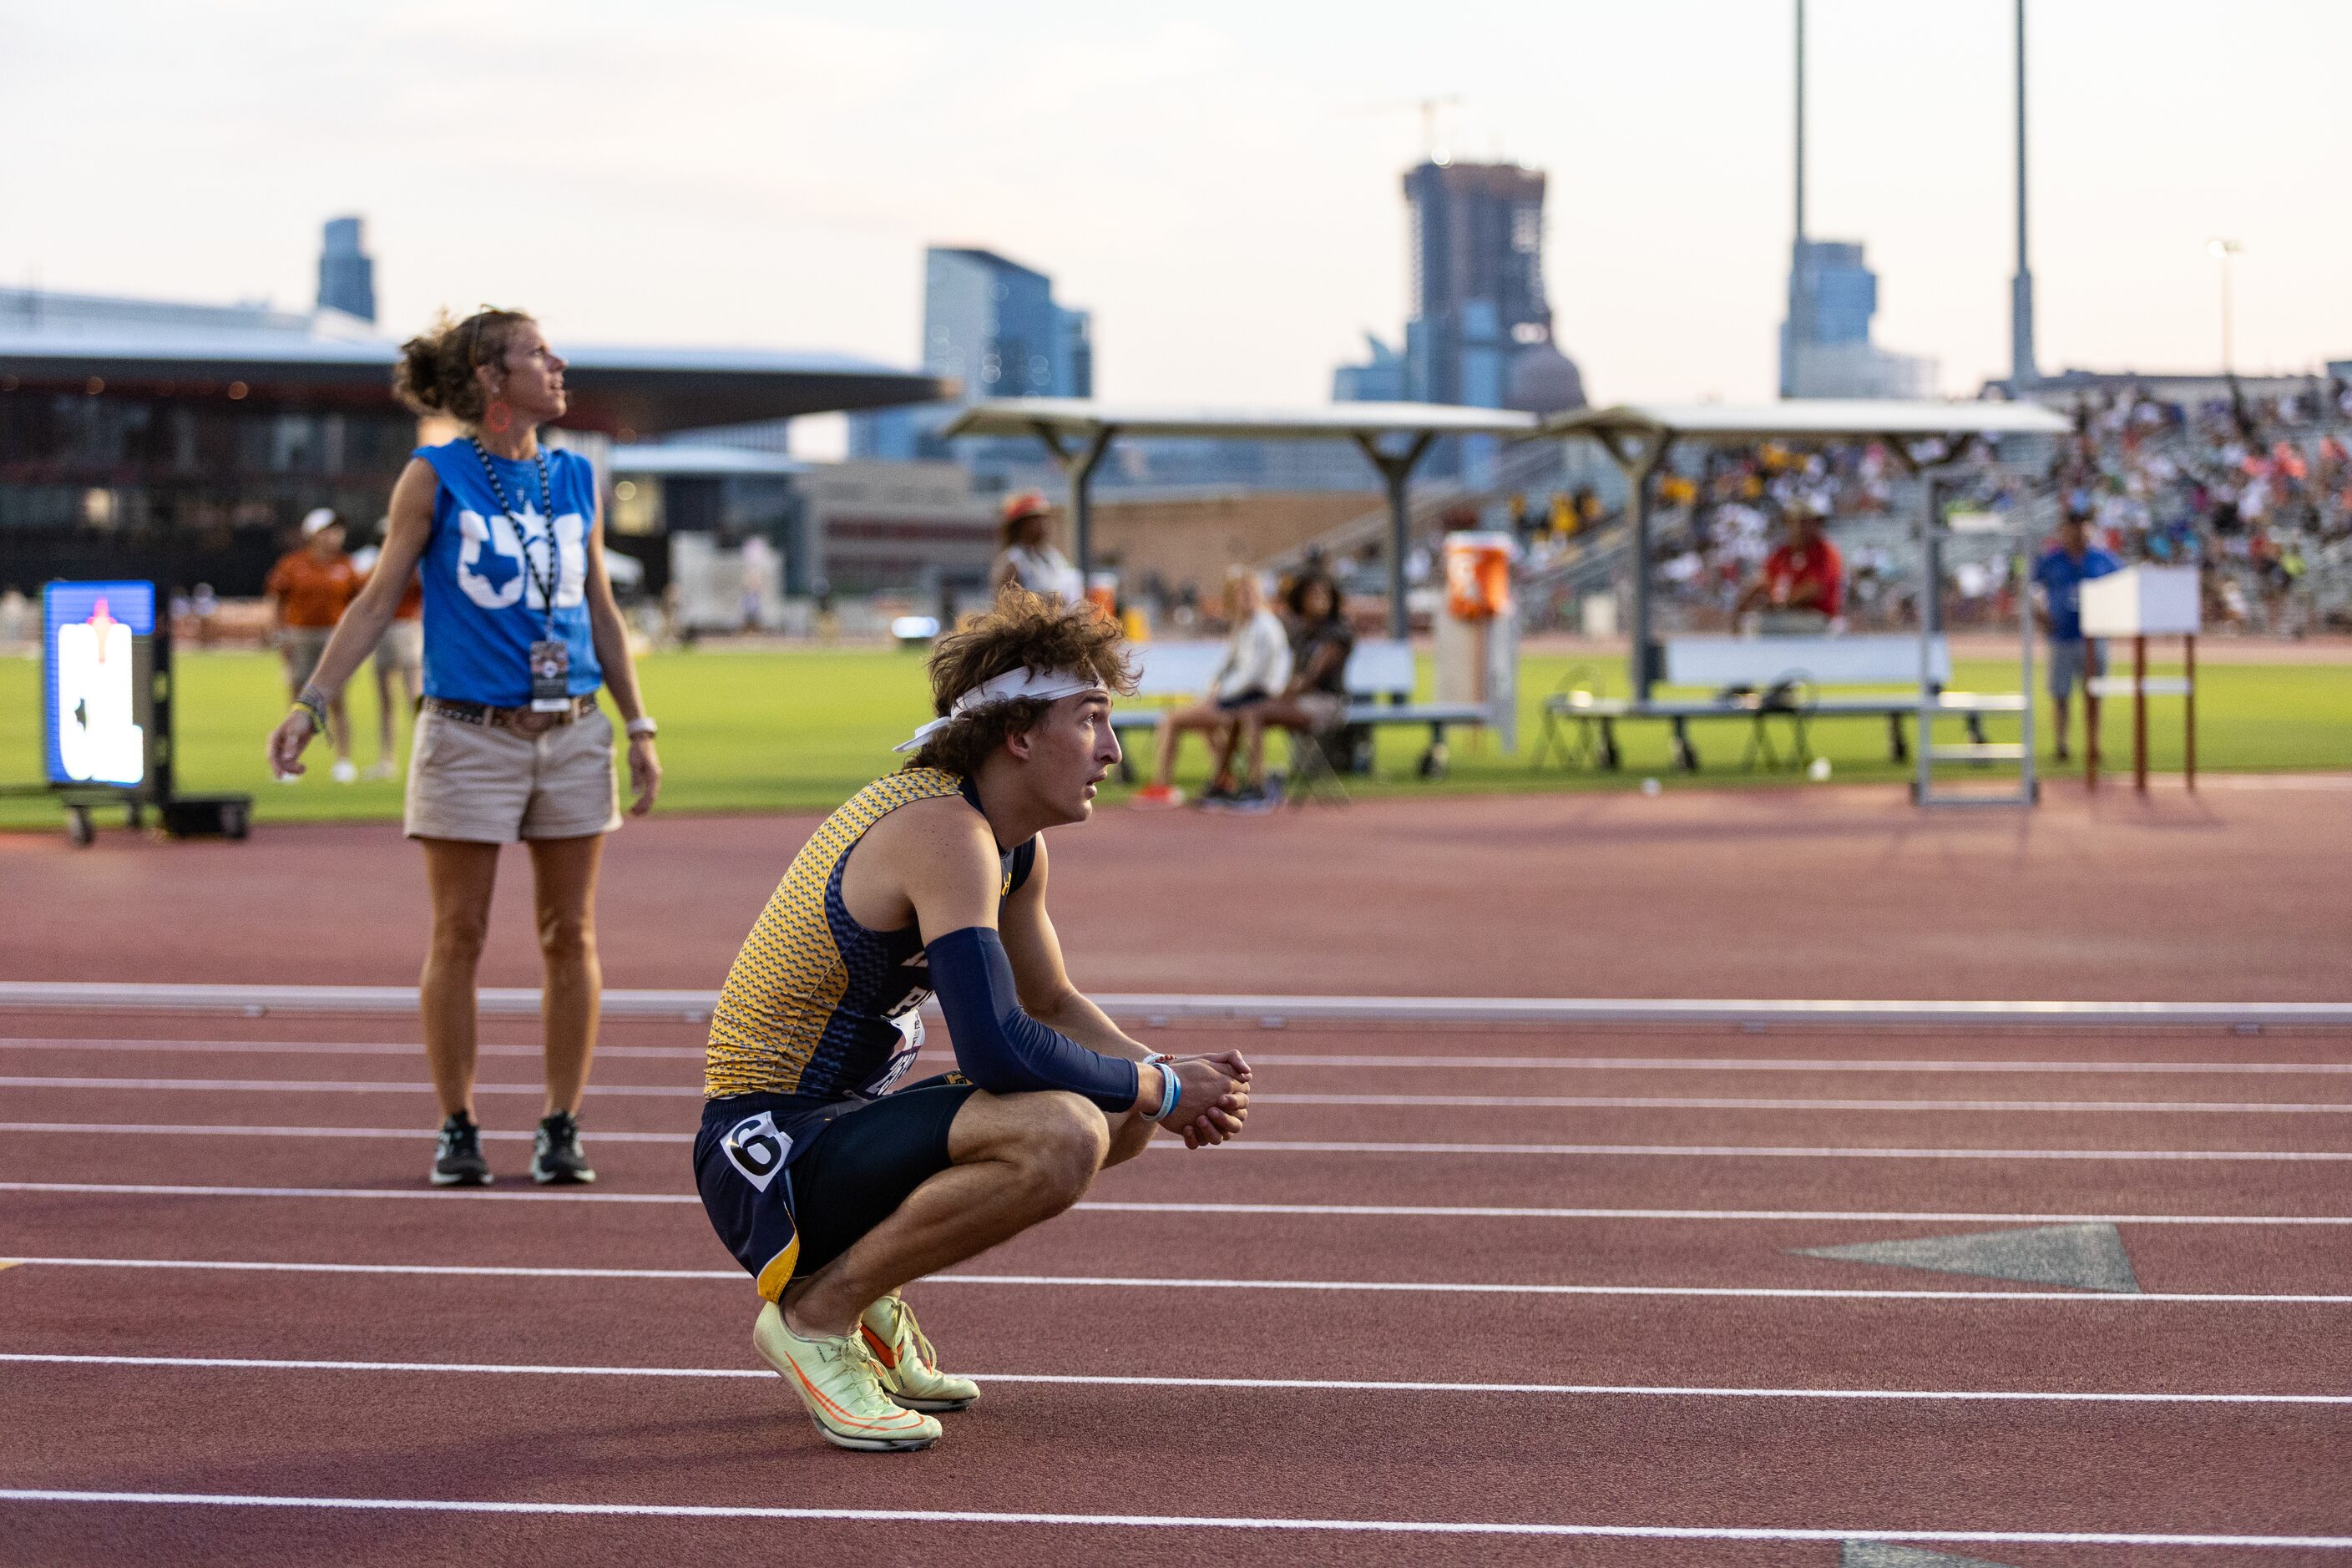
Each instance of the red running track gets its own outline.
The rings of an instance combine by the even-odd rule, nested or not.
[[[2326,1542],[2352,1537],[2352,1040],[2339,1035],[1728,1034],[1684,1031],[1186,1033],[1257,1052],[1265,1101],[1246,1145],[1200,1154],[1161,1149],[1105,1175],[1083,1207],[914,1295],[948,1357],[992,1383],[930,1453],[869,1458],[827,1449],[746,1344],[752,1297],[690,1200],[685,1141],[698,1112],[693,1032],[638,1023],[611,1028],[587,1126],[604,1180],[588,1196],[541,1195],[519,1180],[535,1107],[527,1034],[493,1027],[484,1102],[504,1184],[490,1197],[416,1194],[432,1117],[405,1032],[383,1021],[16,1016],[0,1021],[0,1253],[36,1260],[0,1271],[0,1491],[90,1494],[98,1500],[0,1500],[0,1562],[685,1562],[739,1556],[865,1562],[1837,1563],[1845,1540],[1894,1531],[1977,1561],[2029,1564],[2352,1562]],[[1802,1255],[1801,1248],[1994,1231],[2056,1221],[2113,1223],[2140,1290],[2127,1296]],[[1244,1517],[1251,1528],[874,1516],[890,1514]],[[486,1510],[619,1504],[664,1510],[627,1516]],[[124,1497],[344,1500],[292,1508]],[[2214,1537],[2210,1546],[2027,1537]],[[1361,1104],[1436,1092],[1505,1104]],[[362,1500],[462,1504],[445,1511],[363,1510]],[[1500,1533],[1564,1525],[1631,1536]],[[780,1507],[858,1517],[760,1517]]]

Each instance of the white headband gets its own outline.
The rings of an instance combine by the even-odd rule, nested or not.
[[[947,716],[931,720],[919,728],[908,741],[894,748],[894,752],[916,752],[933,736],[972,710],[1021,698],[1048,701],[1080,693],[1107,690],[1100,680],[1090,674],[1073,671],[1037,671],[1024,666],[997,676],[958,696]]]

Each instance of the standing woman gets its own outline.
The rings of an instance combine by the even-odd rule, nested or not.
[[[543,449],[537,428],[566,413],[563,365],[530,316],[488,309],[408,342],[394,374],[394,392],[415,411],[454,417],[472,433],[418,451],[395,485],[379,566],[340,625],[292,711],[268,739],[270,763],[281,773],[299,773],[304,745],[323,728],[325,707],[380,640],[415,568],[424,589],[425,694],[412,745],[404,831],[422,843],[434,915],[421,991],[424,1040],[444,1120],[430,1178],[435,1185],[488,1185],[472,1100],[478,1032],[475,985],[501,845],[520,837],[530,848],[545,981],[542,1003],[546,1097],[530,1173],[538,1183],[590,1183],[595,1176],[580,1147],[577,1117],[597,1027],[601,981],[592,912],[603,836],[619,826],[612,725],[595,697],[607,685],[625,723],[633,816],[651,809],[661,773],[604,563],[600,501],[591,465],[577,453]]]
[[[1085,591],[1075,568],[1047,537],[1051,511],[1043,495],[1034,490],[1017,493],[1007,500],[1002,510],[1002,547],[990,574],[992,600],[1008,585],[1015,585],[1052,602],[1076,603]]]

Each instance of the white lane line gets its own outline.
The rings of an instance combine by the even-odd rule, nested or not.
[[[1960,1074],[2049,1074],[2113,1076],[2179,1074],[2226,1076],[2352,1075],[2352,1064],[2326,1062],[2296,1063],[2125,1062],[1980,1059],[1660,1058],[1268,1053],[1252,1050],[1244,1053],[1253,1064],[1309,1068],[1535,1070],[1712,1072]]]
[[[2084,1224],[2294,1227],[2352,1226],[2352,1215],[2212,1215],[1895,1211],[1763,1210],[1179,1202],[1087,1200],[1073,1205],[1076,1211],[1184,1215],[1246,1215],[1331,1217],[1403,1217],[1805,1223],[1835,1222],[2026,1225]],[[216,1185],[0,1181],[0,1192],[278,1199],[384,1199],[448,1203],[517,1202],[698,1205],[698,1194],[604,1192]]]
[[[83,1135],[277,1137],[338,1140],[375,1139],[430,1141],[433,1131],[402,1127],[316,1127],[236,1124],[179,1124],[0,1121],[0,1131]],[[696,1136],[693,1132],[626,1131],[598,1129],[584,1134],[590,1142],[690,1144]],[[529,1142],[536,1136],[532,1131],[485,1130],[479,1135],[487,1142]]]
[[[1441,1281],[1361,1281],[987,1274],[954,1272],[926,1277],[927,1283],[1047,1288],[1251,1290],[1380,1294],[1432,1294],[1890,1300],[2020,1301],[2074,1304],[2091,1302],[2148,1304],[2352,1305],[2352,1295],[2315,1293],[2075,1292],[2054,1290],[1959,1290],[1558,1284]],[[740,1270],[217,1260],[17,1256],[0,1262],[39,1267],[410,1277],[742,1281]]]
[[[0,1076],[0,1087],[29,1089],[118,1089],[121,1090],[308,1093],[323,1092],[430,1094],[433,1087],[426,1080],[394,1081],[26,1076]],[[704,1099],[704,1089],[698,1085],[592,1085],[587,1092],[599,1097],[639,1096]],[[475,1093],[544,1095],[542,1083],[477,1082]]]
[[[1424,1155],[1545,1155],[1568,1156],[2025,1161],[2043,1160],[2179,1162],[2352,1162],[2352,1152],[2046,1149],[1965,1149],[1732,1145],[1396,1142],[1368,1141],[1283,1141],[1244,1137],[1221,1148],[1254,1152],[1382,1153]],[[1154,1151],[1182,1149],[1173,1142],[1157,1141],[1147,1147]]]
[[[1275,1053],[1249,1050],[1254,1065],[1307,1068],[1611,1071],[1953,1074],[2181,1075],[2235,1076],[2352,1076],[2352,1063],[2007,1060],[2003,1059],[1813,1058],[1454,1055],[1370,1053]],[[54,1037],[0,1037],[0,1048],[215,1054],[369,1055],[422,1057],[422,1046],[408,1042],[264,1042]],[[706,1056],[702,1047],[621,1047],[599,1045],[597,1056],[699,1061]],[[539,1058],[538,1045],[485,1045],[479,1047],[483,1055]],[[953,1066],[951,1051],[924,1051],[921,1061]]]
[[[1424,1094],[1407,1095],[1272,1093],[1254,1095],[1255,1104],[1384,1107],[1411,1109],[1452,1108],[1738,1110],[1812,1112],[2045,1112],[2075,1113],[2196,1112],[2235,1114],[2352,1114],[2352,1102],[2322,1102],[1945,1100],[1887,1099],[1884,1100]],[[0,1087],[150,1091],[429,1093],[431,1086],[424,1081],[305,1080],[58,1076],[0,1077]],[[598,1098],[704,1098],[700,1086],[592,1084],[588,1093]],[[488,1081],[476,1084],[477,1093],[543,1095],[541,1083]]]
[[[1485,1394],[1903,1402],[2352,1405],[2352,1394],[2134,1391],[1825,1389],[1726,1386],[1261,1378],[970,1372],[973,1380],[997,1384],[1161,1388],[1223,1388],[1265,1391],[1481,1394]],[[771,1380],[774,1373],[756,1369],[121,1355],[0,1352],[0,1363],[152,1369],[302,1371],[715,1380]]]
[[[2293,1151],[1904,1148],[1646,1144],[1456,1143],[1359,1141],[1306,1141],[1244,1138],[1223,1146],[1223,1151],[1443,1156],[1469,1155],[1907,1160],[2326,1163],[2352,1163],[2352,1151]],[[173,1134],[320,1138],[415,1139],[432,1135],[414,1129],[10,1121],[0,1123],[0,1131],[158,1136]],[[585,1135],[591,1142],[691,1143],[696,1134],[592,1130]],[[530,1132],[484,1131],[485,1140],[521,1141],[534,1136]],[[1157,1140],[1146,1147],[1153,1152],[1184,1152],[1174,1140]]]
[[[1253,1093],[1253,1104],[1339,1105],[1411,1108],[1450,1107],[1544,1109],[1675,1110],[1862,1112],[2203,1112],[2242,1114],[2352,1114],[2352,1102],[2293,1102],[2114,1101],[1898,1099],[1878,1100],[1584,1096],[1419,1094],[1413,1095],[1276,1093]]]
[[[423,1059],[423,1046],[414,1042],[314,1042],[55,1037],[0,1037],[0,1049],[140,1054],[388,1056]],[[636,1047],[597,1042],[596,1059],[611,1058],[702,1061],[707,1054],[703,1047]],[[478,1055],[540,1059],[544,1054],[541,1046],[483,1043],[477,1046]]]
[[[1864,1527],[1823,1529],[1587,1524],[1544,1522],[1132,1515],[934,1510],[716,1505],[598,1503],[4,1489],[0,1501],[121,1505],[205,1506],[457,1513],[687,1519],[741,1519],[1372,1533],[1772,1542],[1872,1542],[1942,1543],[2164,1546],[2300,1550],[2352,1549],[2352,1536],[1903,1530]]]

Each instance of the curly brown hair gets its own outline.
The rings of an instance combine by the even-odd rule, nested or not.
[[[529,313],[487,307],[462,321],[453,321],[445,311],[432,328],[404,344],[393,377],[394,396],[404,405],[418,414],[445,414],[468,425],[479,423],[485,410],[484,393],[474,370],[480,365],[502,363],[516,329],[536,322]]]
[[[1064,670],[1091,674],[1114,693],[1132,694],[1137,680],[1118,625],[1089,602],[1066,606],[1008,584],[990,614],[971,618],[936,644],[928,662],[934,714],[945,718],[958,697],[988,680],[1024,667],[1037,671]],[[1015,699],[978,708],[930,737],[907,765],[971,776],[1009,735],[1027,731],[1052,707],[1050,700]]]

